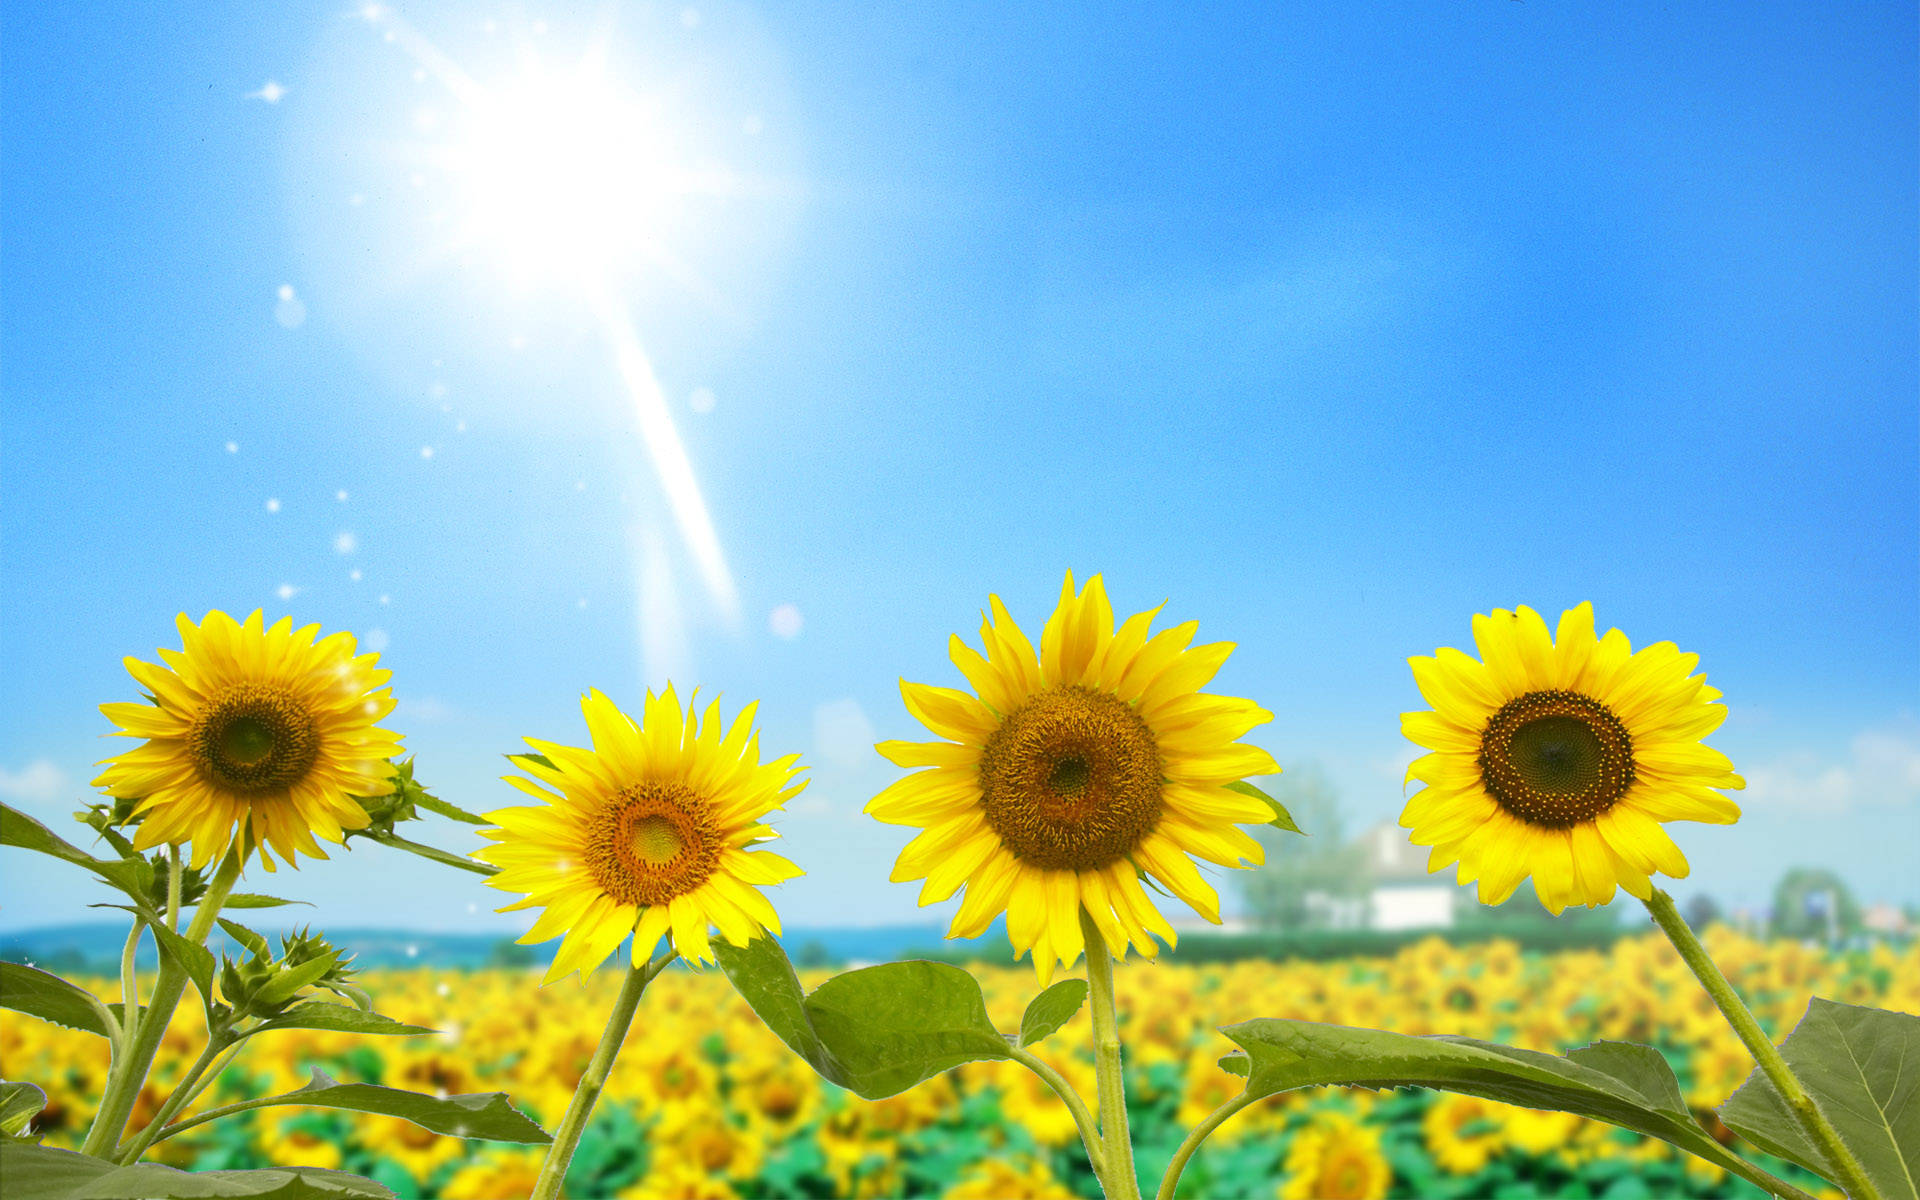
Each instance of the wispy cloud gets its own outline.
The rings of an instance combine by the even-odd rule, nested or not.
[[[71,799],[74,783],[66,773],[48,759],[38,759],[17,770],[0,767],[0,799],[36,815],[46,815]]]
[[[1805,752],[1790,754],[1745,772],[1749,787],[1739,798],[1744,807],[1773,807],[1833,813],[1869,806],[1896,806],[1920,803],[1920,720],[1910,716],[1860,731],[1849,743],[1846,754],[1838,759]]]

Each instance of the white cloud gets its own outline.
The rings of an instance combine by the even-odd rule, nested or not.
[[[858,769],[872,765],[875,761],[873,747],[878,738],[869,718],[856,700],[848,698],[816,706],[814,713],[814,731],[815,751],[825,763],[841,768]]]
[[[402,722],[439,723],[447,721],[456,715],[455,707],[431,695],[402,699],[396,706],[394,717]]]
[[[1898,806],[1920,802],[1920,719],[1909,717],[1861,731],[1850,741],[1846,755],[1837,761],[1807,752],[1792,753],[1744,773],[1749,786],[1738,798],[1743,806],[1784,808],[1831,813],[1863,806]]]
[[[73,785],[66,773],[49,760],[39,758],[16,771],[0,766],[0,798],[28,812],[36,810],[43,815],[61,807],[62,801],[69,801]],[[77,803],[68,802],[67,809],[78,807]]]

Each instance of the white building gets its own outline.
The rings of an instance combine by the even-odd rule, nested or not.
[[[1383,822],[1368,829],[1357,839],[1373,885],[1367,899],[1367,925],[1373,929],[1398,930],[1447,927],[1452,924],[1458,888],[1447,874],[1432,875],[1427,871],[1428,848],[1411,844],[1405,829]]]

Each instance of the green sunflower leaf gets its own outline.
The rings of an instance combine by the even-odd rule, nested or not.
[[[1283,830],[1307,836],[1298,826],[1285,806],[1265,791],[1250,783],[1243,780],[1224,784],[1225,789],[1263,801],[1273,811],[1273,816],[1269,824]]]
[[[117,1033],[106,1006],[90,992],[54,974],[21,964],[0,962],[0,1007],[15,1011],[70,1028],[111,1038]]]
[[[169,958],[186,973],[210,1009],[214,1001],[212,977],[216,965],[212,952],[171,929],[163,921],[149,921],[149,927],[154,935],[161,954]]]
[[[878,1099],[904,1091],[933,1076],[968,1062],[1009,1058],[1009,1044],[988,1019],[981,987],[966,971],[954,966],[924,960],[883,964],[834,976],[807,997],[804,1009],[819,1037],[850,1074],[849,1088],[866,1099]]]
[[[1559,1056],[1461,1037],[1419,1036],[1293,1020],[1263,1019],[1226,1027],[1221,1031],[1247,1051],[1248,1092],[1257,1098],[1306,1086],[1421,1087],[1457,1092],[1526,1107],[1566,1111],[1656,1137],[1725,1166],[1731,1156],[1691,1117],[1671,1068],[1655,1048],[1631,1043],[1599,1042]]]
[[[1814,998],[1802,1020],[1779,1049],[1789,1066],[1852,1151],[1882,1200],[1915,1200],[1920,1191],[1920,1017]],[[1766,1075],[1757,1069],[1719,1111],[1723,1123],[1764,1150],[1831,1179],[1835,1171],[1803,1131]]]
[[[0,845],[9,845],[45,854],[88,870],[144,905],[152,880],[152,866],[144,859],[136,856],[118,860],[99,859],[59,837],[40,821],[8,805],[0,804]]]
[[[121,1166],[103,1159],[22,1142],[0,1142],[0,1177],[5,1179],[8,1200],[199,1200],[217,1197],[245,1197],[266,1200],[390,1200],[395,1193],[377,1182],[343,1172],[308,1167],[190,1172],[150,1163]]]
[[[219,926],[235,941],[257,958],[271,958],[270,946],[267,938],[245,926],[222,917],[217,919]]]
[[[1057,982],[1045,990],[1030,1003],[1023,1014],[1018,1044],[1024,1048],[1044,1040],[1070,1021],[1084,1004],[1088,993],[1088,984],[1084,979],[1071,978]]]
[[[432,1028],[400,1022],[392,1018],[353,1006],[315,1000],[301,1003],[247,1031],[247,1037],[259,1033],[285,1029],[325,1030],[380,1035],[413,1035],[438,1032]]]
[[[759,937],[743,948],[715,942],[719,963],[742,996],[769,1027],[823,1077],[868,1099],[885,1098],[968,1061],[1010,1058],[1011,1044],[990,1024],[979,984],[958,967],[923,961],[884,964],[838,975],[805,996],[783,949],[770,937]]]
[[[16,1081],[0,1081],[0,1137],[21,1137],[33,1118],[47,1106],[46,1092],[33,1084]]]
[[[476,1093],[439,1097],[372,1084],[339,1082],[315,1068],[309,1083],[295,1091],[251,1101],[246,1107],[291,1106],[319,1107],[399,1117],[436,1133],[463,1138],[547,1145],[552,1138],[512,1105],[505,1093]],[[170,1127],[160,1136],[167,1137],[200,1123],[192,1118]]]
[[[292,905],[300,905],[311,906],[309,902],[288,900],[266,895],[250,893],[231,893],[225,901],[223,907],[234,909],[256,909]]]
[[[771,1031],[827,1080],[841,1086],[850,1086],[848,1073],[821,1040],[805,1008],[805,996],[796,974],[782,947],[773,937],[761,935],[740,948],[719,938],[712,944],[719,964],[737,991]]]

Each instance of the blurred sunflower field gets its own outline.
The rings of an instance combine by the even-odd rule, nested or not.
[[[896,1097],[869,1103],[822,1081],[755,1018],[721,973],[673,969],[655,982],[568,1178],[571,1192],[635,1200],[780,1196],[936,1196],[975,1200],[1100,1195],[1068,1112],[1037,1078],[1014,1062],[973,1063]],[[1233,1046],[1207,1024],[1204,1013],[1255,1011],[1418,1034],[1455,1033],[1554,1052],[1600,1039],[1650,1040],[1669,1057],[1691,1106],[1724,1141],[1734,1138],[1711,1114],[1753,1070],[1752,1062],[1666,941],[1653,934],[1620,939],[1608,949],[1530,953],[1505,940],[1462,948],[1432,937],[1388,957],[1309,962],[1142,966],[1119,977],[1134,1131],[1143,1173],[1157,1176],[1186,1129],[1242,1087],[1217,1063]],[[1312,1089],[1288,1093],[1226,1124],[1184,1174],[1180,1195],[1215,1197],[1757,1197],[1754,1187],[1653,1140],[1571,1116],[1421,1090]],[[559,1118],[594,1049],[617,978],[602,972],[587,985],[538,988],[522,969],[373,971],[367,978],[391,1016],[440,1031],[402,1041],[305,1030],[282,1033],[277,1057],[242,1056],[196,1108],[297,1088],[313,1069],[439,1095],[504,1090],[549,1129]],[[527,1193],[540,1167],[541,1148],[481,1147],[392,1118],[271,1108],[184,1132],[155,1146],[158,1159],[195,1170],[301,1164],[363,1172],[405,1196],[474,1200]],[[1767,1026],[1784,1032],[1798,1020],[1813,994],[1910,1013],[1920,1009],[1920,946],[1837,951],[1712,928],[1705,940]],[[108,1066],[99,1038],[36,1021],[10,1019],[0,1026],[0,1055],[10,1076],[44,1081],[51,1102],[35,1128],[51,1146],[77,1146]],[[144,1121],[188,1064],[203,1033],[185,1010],[163,1047],[134,1119]],[[1016,1026],[1033,982],[1029,968],[977,968],[993,1017]],[[1093,1061],[1063,1048],[1090,1045],[1083,1008],[1068,1035],[1039,1048],[1043,1058],[1090,1092]],[[1757,1155],[1766,1168],[1820,1196],[1839,1194],[1793,1165]]]

